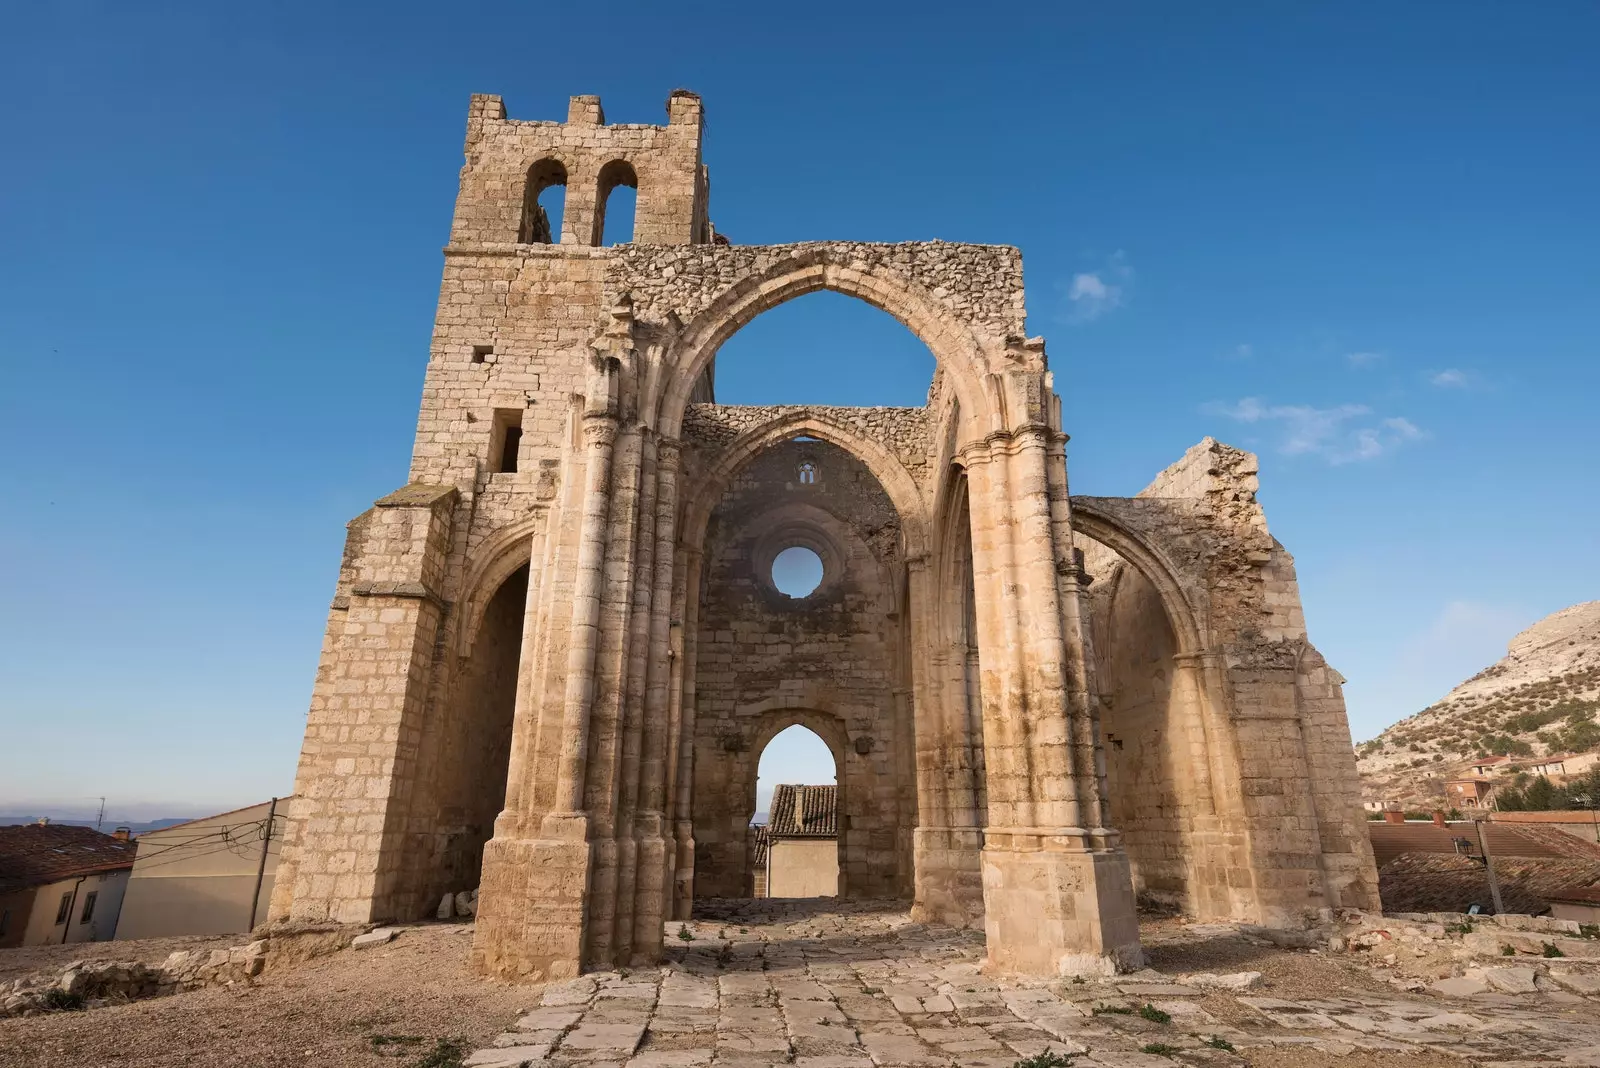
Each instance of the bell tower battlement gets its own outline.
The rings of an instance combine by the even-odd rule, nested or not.
[[[698,95],[679,88],[667,98],[667,125],[607,124],[599,96],[572,96],[566,122],[509,120],[501,96],[476,94],[470,98],[465,154],[451,235],[451,247],[517,244],[550,244],[593,247],[601,245],[607,199],[618,185],[637,189],[633,242],[669,245],[705,243],[713,238],[707,212],[709,180],[701,158],[704,108]],[[542,224],[537,197],[554,184],[565,186],[565,199],[558,234]]]

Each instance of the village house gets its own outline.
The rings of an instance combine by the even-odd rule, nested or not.
[[[140,834],[117,933],[119,939],[218,934],[250,931],[264,915],[273,888],[287,799],[274,800]]]
[[[44,822],[0,827],[0,948],[108,940],[113,939],[136,850],[124,827],[111,836],[94,828]]]
[[[764,836],[766,850],[765,893],[760,896],[787,898],[837,896],[839,869],[836,785],[781,784],[776,787]]]

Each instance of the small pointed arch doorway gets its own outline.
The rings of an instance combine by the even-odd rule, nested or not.
[[[756,812],[750,835],[751,896],[792,898],[841,896],[838,771],[833,753],[820,736],[798,722],[776,733],[760,754],[755,786]]]

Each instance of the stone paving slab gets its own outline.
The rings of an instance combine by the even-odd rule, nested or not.
[[[1168,1068],[1172,1065],[1240,1065],[1241,1057],[1206,1044],[1213,1036],[1251,1054],[1252,1063],[1271,1064],[1272,1051],[1303,1047],[1341,1058],[1357,1051],[1446,1052],[1476,1064],[1520,1068],[1558,1064],[1600,1066],[1600,999],[1586,979],[1600,974],[1560,965],[1530,981],[1523,965],[1480,969],[1467,983],[1444,981],[1404,995],[1293,997],[1262,990],[1262,973],[1167,975],[1153,971],[1086,981],[989,978],[981,973],[982,933],[910,923],[904,904],[820,901],[708,902],[706,919],[668,926],[668,961],[660,967],[594,974],[543,988],[539,1007],[508,1023],[508,1032],[464,1062],[472,1068],[606,1068],[1004,1068],[1048,1050],[1072,1056],[1074,1068]],[[1146,1004],[1171,1018],[1165,1023],[1138,1014]],[[1177,1049],[1171,1056],[1142,1052],[1156,1042]],[[680,926],[690,930],[691,943],[673,937]]]

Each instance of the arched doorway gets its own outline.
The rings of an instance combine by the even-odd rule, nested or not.
[[[840,803],[835,756],[820,736],[798,722],[776,733],[760,753],[755,789],[755,815],[749,841],[751,884],[749,897],[839,897],[842,841],[839,832]]]

